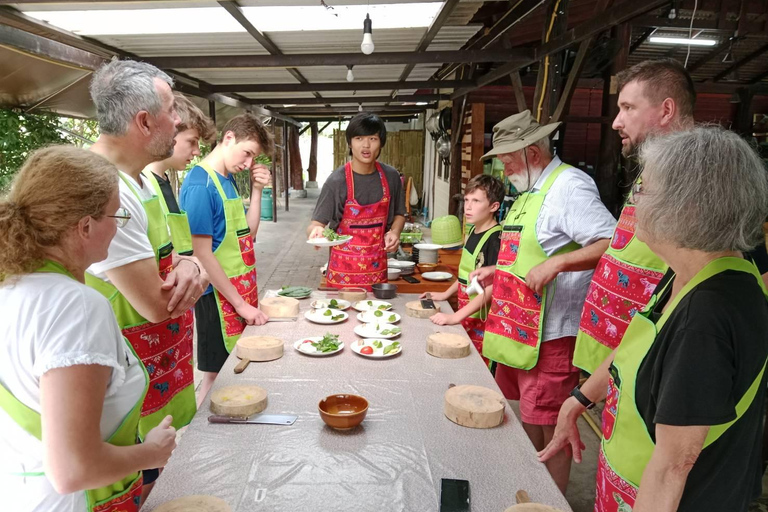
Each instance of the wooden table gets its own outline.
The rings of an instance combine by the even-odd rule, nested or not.
[[[514,504],[516,490],[525,489],[534,501],[571,511],[543,464],[537,462],[535,450],[510,407],[502,425],[489,429],[465,428],[451,422],[443,414],[443,397],[450,385],[471,384],[499,390],[472,344],[470,356],[460,359],[438,359],[426,353],[427,336],[440,331],[467,336],[461,326],[437,326],[426,320],[405,316],[405,303],[416,297],[401,294],[390,302],[403,317],[400,323],[403,352],[389,359],[374,360],[358,356],[348,346],[358,338],[352,330],[360,323],[353,318],[337,325],[319,325],[308,322],[303,315],[310,307],[310,299],[301,301],[301,313],[298,322],[269,323],[262,327],[248,326],[244,335],[266,334],[285,340],[285,355],[276,361],[252,364],[240,375],[233,372],[237,357],[232,353],[213,384],[213,390],[232,384],[256,384],[269,392],[266,413],[299,415],[293,426],[257,425],[208,424],[209,398],[203,402],[145,504],[142,512],[150,512],[162,503],[184,495],[207,494],[227,500],[233,512],[302,511],[367,512],[434,512],[439,509],[441,478],[468,479],[473,511],[499,512]],[[360,426],[346,433],[332,430],[319,418],[318,403],[325,395],[347,392],[364,396],[370,404],[366,418]],[[293,343],[309,336],[321,336],[327,332],[338,334],[346,346],[340,353],[326,357],[311,357],[294,351]]]

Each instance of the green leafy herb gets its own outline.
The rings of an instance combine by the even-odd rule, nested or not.
[[[343,319],[345,315],[341,314],[340,315],[332,316],[331,320],[333,321],[337,321]]]
[[[373,306],[373,302],[370,300],[368,300],[367,303],[369,306]]]
[[[345,240],[352,237],[347,235],[340,235],[330,228],[326,228],[323,232],[323,236],[329,241]]]
[[[278,295],[282,296],[298,298],[302,298],[307,297],[312,293],[313,289],[311,288],[300,286],[284,286],[278,293]]]
[[[378,310],[386,310],[390,308],[392,306],[385,304],[383,304],[378,306]]]
[[[387,335],[393,335],[398,334],[402,331],[401,330],[400,328],[395,327],[391,329],[385,329],[381,331],[381,334],[386,336]]]
[[[338,340],[339,335],[335,335],[328,333],[326,333],[320,342],[312,342],[311,345],[319,351],[324,353],[331,352],[338,350],[340,344]]]
[[[399,342],[395,342],[390,345],[384,348],[383,353],[385,355],[390,353],[398,349],[400,345]]]
[[[396,314],[395,316],[394,314],[390,316],[388,320],[391,323],[396,321]]]
[[[382,342],[377,340],[372,343],[374,347],[378,348],[382,348],[383,347],[383,343]]]
[[[383,316],[383,312],[379,310],[375,310],[373,314],[373,315],[377,317],[381,317]]]

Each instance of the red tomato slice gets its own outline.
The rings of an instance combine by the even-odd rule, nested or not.
[[[301,343],[311,343],[314,341],[312,340],[305,340]]]
[[[372,347],[370,346],[364,346],[360,351],[361,354],[371,355],[374,351]]]

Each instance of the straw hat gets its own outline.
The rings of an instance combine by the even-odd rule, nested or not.
[[[545,125],[540,125],[532,116],[530,110],[526,110],[520,113],[512,115],[495,125],[493,129],[493,149],[481,157],[485,159],[502,154],[516,152],[548,136],[552,133],[560,126],[560,122],[553,123]]]

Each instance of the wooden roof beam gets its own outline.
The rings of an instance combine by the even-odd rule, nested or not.
[[[359,91],[427,89],[447,89],[472,86],[474,82],[470,80],[447,81],[435,80],[425,81],[401,81],[379,82],[321,82],[309,84],[238,84],[212,85],[212,90],[219,93],[234,92],[246,93],[267,92],[301,92],[324,91]]]
[[[713,77],[711,81],[717,82],[731,73],[759,57],[765,54],[768,49],[768,42],[744,57]]]
[[[479,62],[509,62],[530,59],[533,55],[532,49],[518,48],[510,51],[496,50],[419,51],[415,52],[378,52],[371,55],[366,55],[362,53],[265,55],[212,55],[190,56],[169,56],[149,57],[145,59],[159,67],[188,68],[250,68],[332,66],[369,65],[432,64],[450,62],[466,63]]]
[[[336,104],[351,103],[355,104],[397,102],[428,102],[449,99],[449,95],[443,94],[418,94],[414,95],[398,95],[393,98],[392,96],[360,96],[332,97],[323,96],[322,100],[311,98],[292,98],[288,97],[280,98],[250,98],[254,102],[263,105],[316,105],[320,103],[331,104]]]
[[[415,52],[424,52],[429,46],[446,22],[458,4],[460,0],[446,0],[439,12],[424,35],[416,46]],[[414,67],[414,64],[408,64],[400,75],[399,80],[402,81],[407,80]]]

